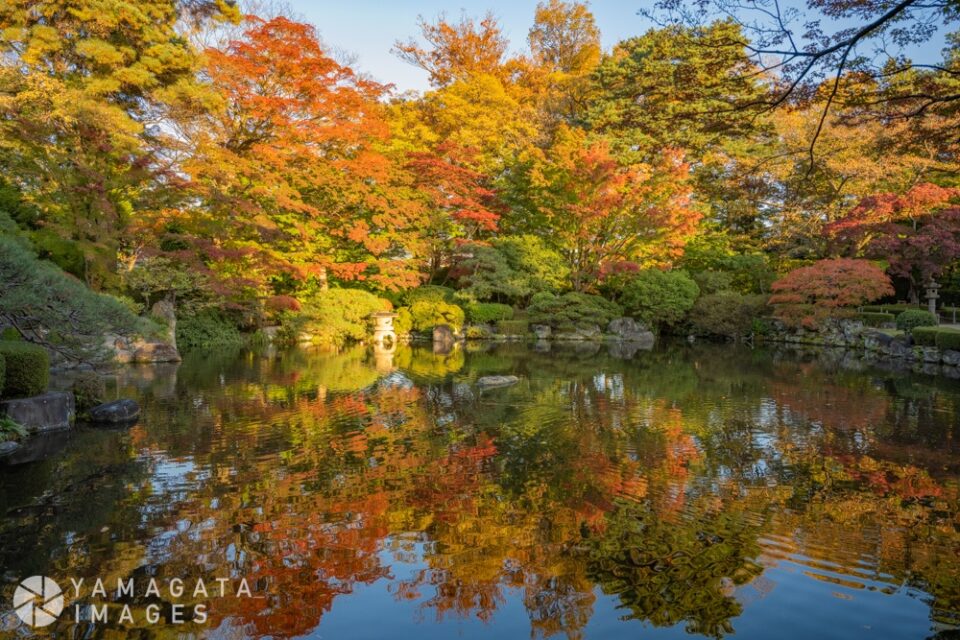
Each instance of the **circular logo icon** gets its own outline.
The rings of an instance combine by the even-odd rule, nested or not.
[[[58,584],[53,580],[44,576],[32,576],[22,581],[14,591],[13,603],[17,616],[25,623],[33,627],[44,627],[53,623],[62,611],[64,606],[64,597]]]

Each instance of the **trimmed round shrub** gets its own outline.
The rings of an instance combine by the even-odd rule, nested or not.
[[[541,324],[550,326],[555,329],[571,330],[595,324],[602,329],[612,320],[622,316],[622,309],[615,303],[598,296],[575,292],[571,292],[560,296],[545,292],[534,294],[528,309],[529,324]]]
[[[2,391],[4,387],[5,377],[5,358],[0,354],[0,395],[2,395]]]
[[[769,312],[766,302],[766,295],[745,295],[730,291],[701,296],[693,306],[690,316],[690,322],[695,335],[731,338],[735,338],[752,333],[754,329],[754,320],[766,316]]]
[[[936,346],[937,342],[937,335],[940,330],[935,327],[916,327],[911,332],[911,336],[913,340],[914,344],[921,346]]]
[[[896,316],[896,325],[898,329],[909,332],[918,327],[929,327],[938,325],[938,320],[936,316],[928,311],[914,309],[903,312]]]
[[[618,299],[627,314],[635,317],[654,329],[675,324],[681,321],[694,304],[700,293],[698,285],[683,270],[665,271],[654,269],[648,269],[640,272],[625,282],[620,290]]]
[[[896,315],[891,313],[877,312],[869,312],[865,311],[857,314],[857,319],[863,322],[865,326],[872,327],[881,327],[888,324],[893,324],[896,320]]]
[[[49,382],[50,359],[46,350],[40,346],[25,342],[0,342],[0,354],[5,362],[4,385],[0,396],[7,398],[28,397],[38,395],[45,391]]]
[[[452,288],[436,285],[423,285],[405,292],[405,301],[409,307],[415,303],[423,301],[453,303],[454,301],[455,292]]]
[[[196,349],[206,349],[224,347],[236,348],[242,346],[243,339],[237,327],[231,322],[215,312],[208,311],[192,316],[187,316],[178,320],[176,327],[176,336],[177,346],[180,351],[184,352]]]
[[[467,305],[466,310],[467,317],[470,322],[486,324],[487,323],[494,323],[503,320],[509,320],[513,318],[514,312],[513,308],[509,305],[497,303],[474,303]]]
[[[455,305],[440,301],[421,300],[410,305],[410,313],[412,317],[412,328],[418,331],[430,331],[435,327],[441,325],[447,325],[458,331],[464,326],[465,316],[463,309]]]

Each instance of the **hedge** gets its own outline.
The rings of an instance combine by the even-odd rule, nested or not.
[[[499,334],[512,336],[525,335],[529,332],[529,322],[526,320],[502,320],[497,323],[497,331]]]
[[[948,350],[960,350],[960,330],[941,329],[936,335],[936,346],[941,349]]]
[[[910,310],[924,310],[924,308],[917,305],[901,304],[890,304],[886,305],[866,305],[861,308],[863,312],[872,313],[889,313],[897,315]]]
[[[492,323],[503,320],[509,320],[513,318],[514,312],[513,308],[509,305],[497,303],[473,303],[466,306],[467,318],[474,323]]]
[[[0,354],[5,362],[5,370],[4,383],[0,396],[7,398],[26,397],[38,395],[45,391],[49,382],[50,359],[48,354],[44,348],[27,342],[0,342]]]
[[[896,325],[898,329],[905,331],[910,331],[917,327],[929,327],[938,325],[938,318],[933,314],[928,311],[918,309],[914,309],[903,312],[896,317]]]
[[[918,327],[912,330],[911,334],[914,344],[921,346],[936,346],[936,340],[937,334],[941,329],[934,327]]]
[[[880,327],[886,324],[891,324],[895,322],[897,316],[891,313],[879,312],[865,312],[858,313],[857,318],[863,322],[867,327]]]

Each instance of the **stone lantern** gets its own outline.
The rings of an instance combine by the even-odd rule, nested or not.
[[[398,314],[390,312],[378,312],[371,315],[370,317],[374,324],[373,341],[374,345],[392,345],[396,343],[397,339],[393,323]]]
[[[925,285],[926,291],[926,297],[928,301],[928,308],[930,312],[935,315],[937,314],[936,307],[936,302],[939,297],[938,292],[940,285],[932,279]]]

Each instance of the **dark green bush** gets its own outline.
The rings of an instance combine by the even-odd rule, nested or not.
[[[42,345],[70,360],[89,361],[109,358],[110,354],[104,347],[104,335],[110,333],[133,337],[156,331],[157,327],[148,321],[138,318],[113,297],[95,293],[74,277],[68,275],[51,263],[38,259],[35,254],[11,237],[0,235],[0,324],[17,327],[29,341]]]
[[[936,316],[927,311],[916,309],[911,309],[903,312],[896,316],[896,325],[898,329],[908,332],[917,327],[926,327],[935,326],[939,323]]]
[[[695,335],[734,338],[752,333],[754,329],[754,320],[764,317],[770,311],[766,303],[768,297],[761,295],[745,295],[730,291],[701,296],[693,306],[690,316],[690,322]]]
[[[497,323],[497,333],[502,335],[515,336],[525,335],[529,333],[529,322],[526,320],[502,320]]]
[[[936,327],[916,327],[911,332],[911,336],[913,340],[914,344],[921,346],[936,346],[937,334],[940,330]]]
[[[5,362],[5,378],[1,396],[5,398],[28,397],[41,394],[46,390],[49,380],[50,359],[46,350],[40,346],[25,342],[0,342],[0,354]]]
[[[509,305],[497,303],[474,303],[467,305],[466,310],[467,318],[474,323],[494,323],[503,320],[509,320],[513,318],[514,312],[513,308]]]
[[[89,410],[105,402],[106,400],[106,389],[104,377],[94,372],[85,372],[78,375],[72,383],[71,388],[75,398],[76,408],[79,414],[87,414]]]
[[[624,282],[617,296],[626,313],[642,321],[655,330],[661,327],[678,323],[694,305],[700,292],[698,285],[683,270],[666,271],[650,269],[638,273]]]
[[[620,306],[615,303],[598,296],[575,292],[571,292],[560,296],[544,292],[533,295],[528,311],[529,323],[547,325],[559,330],[571,330],[589,325],[596,325],[603,329],[612,320],[623,315]]]
[[[871,312],[865,311],[857,314],[857,319],[863,322],[865,326],[872,327],[880,327],[885,325],[894,323],[896,319],[895,314],[880,312]]]
[[[2,395],[2,391],[4,387],[5,379],[5,359],[1,353],[0,355],[0,395]]]
[[[936,346],[945,350],[960,350],[960,331],[953,329],[942,328],[936,334]]]
[[[707,270],[694,273],[691,276],[698,286],[702,295],[706,295],[734,290],[734,277],[731,273],[720,271]]]
[[[238,329],[233,323],[214,311],[205,311],[193,316],[188,316],[178,320],[176,328],[176,337],[178,349],[184,352],[196,349],[205,349],[222,347],[235,348],[242,346],[243,339]]]

